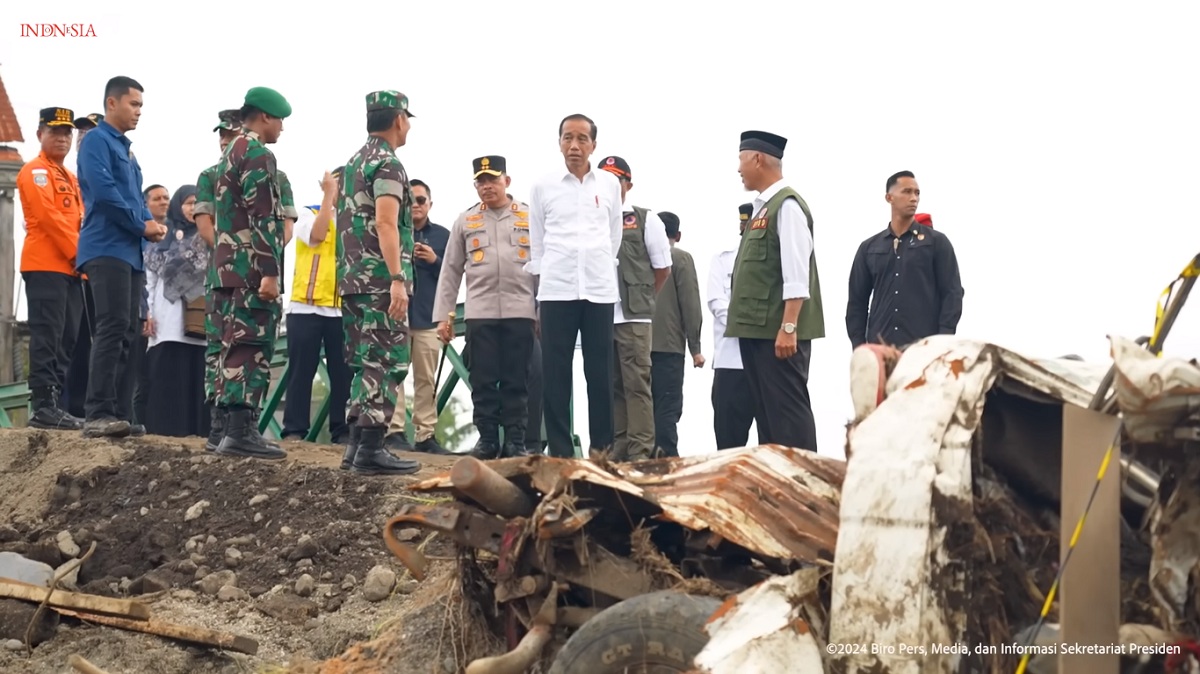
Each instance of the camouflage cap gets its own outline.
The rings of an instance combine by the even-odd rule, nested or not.
[[[236,109],[227,109],[218,113],[219,121],[218,125],[212,130],[215,132],[223,129],[225,130],[236,131],[241,129],[241,125],[240,110]]]
[[[289,103],[278,91],[265,87],[255,87],[248,90],[243,105],[251,106],[270,116],[282,119],[289,117],[292,113],[292,109]]]
[[[416,117],[409,108],[409,102],[407,96],[397,91],[391,90],[382,90],[369,93],[366,97],[366,102],[367,112],[382,110],[396,110],[405,112],[410,117]]]

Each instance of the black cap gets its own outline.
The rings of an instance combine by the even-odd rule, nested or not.
[[[42,108],[39,113],[39,125],[59,127],[63,126],[74,128],[75,124],[74,119],[74,112],[70,109],[59,107]]]
[[[740,151],[757,151],[778,158],[783,158],[784,150],[788,139],[774,134],[762,131],[746,131],[741,136]]]
[[[214,132],[224,129],[224,130],[237,131],[241,129],[240,109],[227,109],[218,113],[219,121],[218,125],[213,130]]]
[[[472,161],[473,178],[477,179],[482,175],[500,176],[504,174],[506,170],[506,159],[502,156],[492,155],[477,158]]]
[[[748,221],[753,213],[753,203],[746,203],[739,206],[739,218],[742,223]]]
[[[615,156],[610,156],[600,161],[600,168],[614,174],[619,178],[624,178],[628,180],[632,178],[630,168],[628,164],[623,158]]]
[[[90,129],[96,127],[104,118],[104,114],[93,113],[83,117],[77,118],[73,121],[75,128],[80,129]]]
[[[332,176],[339,176],[343,174],[345,169],[345,164],[337,167],[330,172]]]

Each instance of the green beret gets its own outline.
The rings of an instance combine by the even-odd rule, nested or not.
[[[287,100],[279,93],[272,89],[264,87],[254,87],[249,90],[245,97],[244,105],[251,106],[260,110],[268,115],[282,119],[291,115],[292,109]]]
[[[397,91],[389,90],[370,92],[366,97],[367,112],[382,110],[396,110],[406,112],[409,117],[416,117],[409,109],[409,102],[407,96]]]

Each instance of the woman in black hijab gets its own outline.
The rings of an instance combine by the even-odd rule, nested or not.
[[[168,234],[162,241],[148,246],[145,255],[146,282],[149,298],[150,347],[147,354],[150,382],[150,395],[145,423],[148,433],[169,436],[208,436],[210,417],[204,404],[204,356],[205,346],[204,321],[205,277],[209,254],[205,242],[198,236],[193,216],[196,191],[195,185],[183,185],[172,197],[167,216]]]

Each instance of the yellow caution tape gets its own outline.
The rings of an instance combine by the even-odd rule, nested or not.
[[[1200,257],[1192,259],[1178,277],[1168,285],[1160,296],[1156,309],[1156,320],[1149,344],[1152,348],[1158,345],[1160,338],[1166,311],[1175,287],[1186,278],[1200,276],[1200,267],[1197,263]],[[1162,357],[1161,350],[1157,356]]]

